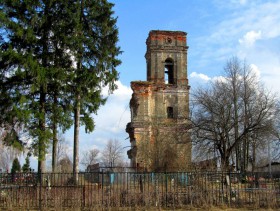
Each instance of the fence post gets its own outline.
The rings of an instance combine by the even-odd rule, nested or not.
[[[103,191],[104,185],[104,173],[102,168],[102,177],[101,181],[102,185],[101,183],[102,187],[102,204],[103,206],[104,197],[103,199],[104,195],[104,189]]]
[[[229,178],[228,176],[229,180],[228,178],[229,186],[229,197],[228,202],[229,208],[231,206],[232,194],[231,179],[231,172],[230,169],[228,175],[229,173]]]
[[[167,208],[168,195],[167,197],[168,191],[168,187],[167,174],[165,170],[165,187],[166,191],[165,198],[165,205]]]
[[[83,196],[82,203],[82,207],[84,210],[85,206],[85,184],[81,187],[83,187],[82,192],[83,190]]]
[[[42,203],[41,205],[42,201],[42,173],[40,172],[38,173],[39,187],[39,210],[41,211],[42,209]]]

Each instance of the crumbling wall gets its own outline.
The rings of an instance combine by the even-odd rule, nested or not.
[[[191,162],[191,146],[189,130],[189,89],[187,75],[187,56],[186,33],[182,32],[158,31],[151,31],[147,40],[147,51],[145,56],[147,61],[147,81],[135,81],[131,82],[131,87],[133,91],[132,97],[130,102],[131,116],[131,122],[127,124],[126,130],[129,134],[131,144],[131,148],[127,153],[132,162],[132,166],[138,166],[146,169],[161,170],[164,168],[169,170],[176,167],[178,170],[187,167]],[[172,77],[171,84],[166,83],[164,77],[166,73],[165,67],[169,68],[171,64],[171,69]]]

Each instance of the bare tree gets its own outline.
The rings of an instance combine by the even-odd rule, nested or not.
[[[68,156],[67,155],[63,157],[58,161],[58,165],[57,165],[60,170],[60,172],[64,173],[68,173],[72,172],[73,164]]]
[[[64,136],[62,135],[64,134],[59,133],[57,138],[57,142],[55,148],[51,145],[50,146],[49,151],[53,152],[52,153],[52,171],[54,172],[60,169],[59,164],[60,161],[64,158],[69,157],[68,155],[70,150],[69,145],[70,144],[66,141]],[[55,152],[52,151],[55,150]],[[55,157],[54,155],[55,153]],[[54,159],[56,160],[53,160]]]
[[[186,131],[188,130],[187,124],[183,124],[178,126],[177,122],[172,119],[162,120],[158,118],[153,118],[149,126],[148,132],[144,135],[142,137],[137,144],[137,163],[146,170],[159,172],[168,171],[183,171],[189,169],[191,157],[190,150],[191,145]]]
[[[1,140],[0,143],[0,169],[2,169],[2,171],[9,171],[11,165],[14,159],[18,157],[22,152],[10,146],[6,146],[1,143]]]
[[[20,134],[19,130],[13,130],[15,129],[8,127],[4,127],[6,128],[0,128],[0,170],[1,168],[4,172],[5,171],[9,170],[12,163],[15,158],[19,157],[20,154],[23,153],[24,147],[23,141],[19,140],[18,134]]]
[[[82,161],[81,159],[81,163],[86,169],[87,167],[88,166],[94,164],[98,162],[98,158],[97,158],[99,154],[99,150],[97,149],[90,149],[92,150],[85,151],[83,154]]]
[[[276,161],[280,161],[280,117],[278,117],[277,119],[276,117],[276,122],[273,135],[273,141],[271,149],[273,149],[272,156],[273,154],[273,158],[272,159]],[[277,113],[280,114],[280,100],[278,100],[277,103]]]
[[[272,132],[275,124],[276,108],[276,100],[275,96],[265,90],[260,84],[255,74],[246,62],[242,63],[237,58],[232,58],[227,63],[225,67],[225,78],[211,82],[208,88],[204,89],[200,88],[193,93],[194,110],[192,119],[193,123],[193,136],[194,144],[201,150],[207,149],[214,153],[217,152],[221,160],[221,166],[223,170],[230,170],[230,163],[237,162],[241,170],[246,170],[250,156],[254,159],[255,155],[255,149],[259,143],[256,141],[262,137],[268,137]]]
[[[57,151],[57,162],[63,158],[68,156],[68,155],[70,151],[69,143],[62,134],[59,134],[58,138]]]
[[[114,139],[115,140],[110,139],[107,143],[104,149],[101,154],[101,159],[103,163],[106,167],[112,167],[121,166],[123,163],[123,154],[124,150],[123,147],[119,141],[120,140]]]

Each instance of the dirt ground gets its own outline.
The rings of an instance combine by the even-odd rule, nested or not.
[[[219,207],[209,207],[197,208],[187,207],[183,209],[162,209],[162,211],[165,210],[169,210],[184,211],[182,210],[191,211],[277,211],[275,210],[279,211],[279,209],[268,209],[270,208],[263,209],[250,207],[246,208],[235,208]]]
[[[41,210],[35,209],[37,210],[29,209],[24,210],[21,208],[22,209],[17,209],[9,208],[11,209],[4,208],[0,209],[0,211],[97,211],[101,210],[116,211],[172,211],[170,210],[179,211],[279,211],[280,209],[275,209],[265,208],[267,209],[261,208],[255,208],[251,207],[245,208],[237,208],[217,207],[205,207],[201,208],[187,207],[178,209],[168,208],[156,208],[158,207],[150,208],[135,208],[129,207],[131,208],[124,208],[96,209],[70,209],[72,208],[66,209],[51,209],[45,208]]]

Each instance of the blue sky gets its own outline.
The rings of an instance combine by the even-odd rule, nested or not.
[[[196,87],[203,83],[221,75],[227,59],[234,56],[244,59],[260,74],[260,78],[267,88],[279,94],[280,88],[279,82],[280,76],[280,0],[274,0],[174,0],[170,1],[156,0],[111,0],[115,4],[114,8],[115,14],[118,18],[117,25],[119,29],[119,45],[123,53],[120,57],[122,63],[118,68],[120,75],[118,83],[119,88],[114,94],[109,96],[107,104],[100,109],[97,116],[95,116],[96,128],[94,132],[86,135],[81,127],[80,142],[80,152],[82,156],[84,150],[95,148],[102,149],[107,140],[116,138],[125,146],[129,145],[128,135],[125,131],[125,126],[130,120],[129,102],[131,95],[130,82],[134,80],[146,80],[146,62],[144,57],[146,50],[146,39],[150,30],[169,30],[184,31],[188,33],[187,40],[189,48],[188,53],[188,76],[191,87]],[[71,130],[64,135],[70,146],[73,141],[73,131]],[[104,94],[108,93],[104,89]]]

